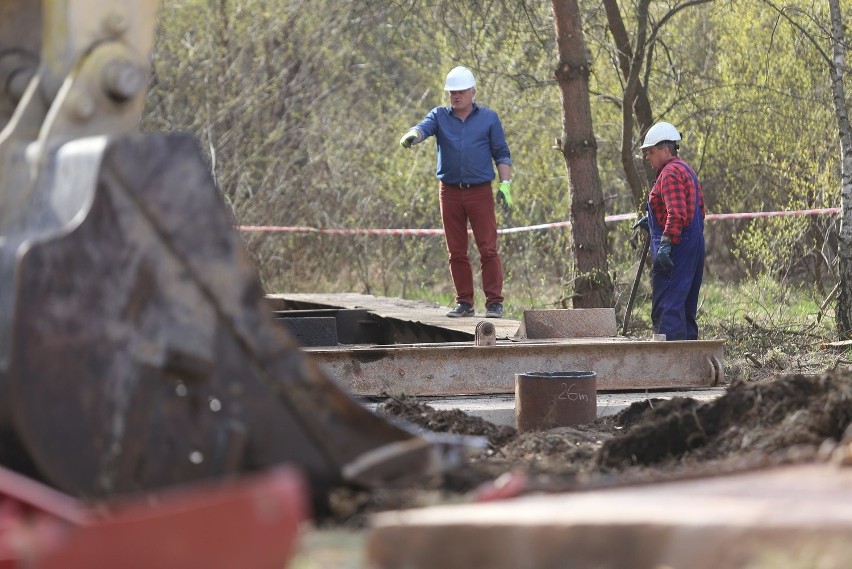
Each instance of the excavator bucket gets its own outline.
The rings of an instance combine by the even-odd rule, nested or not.
[[[371,486],[404,482],[453,467],[461,460],[471,440],[415,432],[374,415],[335,386],[276,322],[255,272],[196,145],[188,135],[138,133],[158,1],[4,0],[0,11],[0,103],[0,463],[78,496],[105,497],[293,463],[305,472],[316,498],[342,483]]]

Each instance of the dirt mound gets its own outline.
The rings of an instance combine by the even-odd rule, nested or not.
[[[486,437],[492,448],[499,448],[517,436],[516,429],[506,426],[497,426],[481,418],[468,415],[459,409],[455,409],[448,411],[439,411],[413,398],[404,398],[389,398],[377,408],[377,413],[400,419],[424,429],[436,432],[442,432],[465,435],[481,436]]]
[[[707,476],[794,461],[801,462],[829,456],[825,449],[830,449],[844,437],[852,418],[852,372],[834,372],[816,376],[795,375],[779,376],[760,383],[735,382],[721,398],[703,403],[690,398],[652,399],[635,404],[614,416],[600,418],[590,424],[519,434],[511,427],[500,427],[457,410],[440,412],[412,398],[390,398],[380,406],[380,412],[429,430],[486,437],[490,445],[460,469],[423,483],[423,489],[381,490],[371,493],[348,490],[336,495],[338,520],[357,525],[366,513],[450,501],[476,499],[476,489],[508,473],[524,478],[523,492],[560,491]]]
[[[637,409],[628,409],[616,419],[627,427],[624,433],[604,443],[597,458],[600,469],[620,469],[636,465],[650,465],[687,458],[693,461],[717,460],[757,453],[764,456],[770,456],[794,447],[807,446],[815,450],[827,439],[839,440],[852,419],[852,375],[846,373],[815,376],[794,375],[782,377],[768,383],[754,384],[738,383],[731,386],[726,394],[713,402],[699,403],[691,399],[677,398],[667,401],[643,403],[645,410],[637,415]]]

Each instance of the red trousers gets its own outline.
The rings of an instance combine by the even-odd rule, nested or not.
[[[497,248],[497,227],[494,198],[491,182],[466,188],[440,183],[440,198],[441,214],[449,257],[449,266],[456,292],[456,301],[474,304],[474,289],[472,268],[468,253],[468,220],[478,248],[481,265],[482,280],[486,306],[495,303],[502,303],[503,271]]]

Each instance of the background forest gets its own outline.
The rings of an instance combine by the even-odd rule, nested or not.
[[[501,115],[512,152],[514,209],[510,218],[497,217],[503,226],[523,226],[568,220],[571,195],[564,159],[553,143],[562,133],[560,92],[553,75],[556,57],[552,2],[541,0],[310,0],[165,0],[153,62],[154,77],[142,126],[147,130],[191,132],[199,141],[236,224],[344,228],[440,228],[433,142],[405,151],[398,147],[399,136],[435,105],[447,104],[442,88],[445,73],[456,64],[470,66],[477,78],[477,100]],[[696,169],[704,187],[708,213],[748,212],[840,206],[839,147],[826,54],[830,54],[827,4],[796,0],[781,6],[767,0],[674,2],[655,0],[649,6],[653,52],[642,77],[655,119],[673,122],[683,133],[681,155]],[[454,303],[442,236],[366,236],[243,232],[268,292],[350,291]],[[733,284],[747,279],[805,291],[818,306],[836,283],[836,215],[707,222],[707,281]],[[591,67],[591,100],[599,172],[608,215],[638,211],[620,160],[624,82],[602,2],[579,1]],[[499,242],[506,272],[505,292],[509,313],[532,307],[563,306],[572,289],[570,230],[555,228],[502,235]],[[617,307],[624,307],[640,254],[630,243],[631,221],[609,223],[608,246]],[[636,5],[626,0],[619,3],[628,34],[634,34]],[[845,15],[852,3],[841,1]]]

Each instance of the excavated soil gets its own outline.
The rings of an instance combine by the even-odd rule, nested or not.
[[[820,375],[782,375],[760,383],[734,382],[724,395],[711,402],[700,402],[690,398],[652,399],[634,404],[617,415],[600,418],[589,424],[520,434],[512,427],[500,427],[457,410],[440,412],[413,398],[388,398],[378,409],[389,418],[432,431],[484,437],[488,444],[462,467],[450,473],[421,482],[418,488],[388,489],[370,492],[342,489],[331,494],[329,524],[359,527],[365,520],[365,515],[383,510],[415,507],[440,503],[489,500],[535,492],[561,492],[599,487],[718,475],[787,463],[823,460],[847,460],[852,418],[852,372],[835,371]]]

